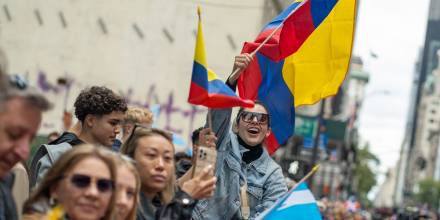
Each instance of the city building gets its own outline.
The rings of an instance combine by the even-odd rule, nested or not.
[[[203,125],[206,112],[205,107],[193,106],[187,103],[194,53],[197,24],[197,6],[201,5],[208,64],[210,68],[215,71],[220,78],[226,79],[232,69],[234,57],[239,54],[244,41],[253,41],[262,27],[264,14],[274,6],[270,0],[245,0],[241,1],[227,0],[193,1],[185,0],[157,1],[132,0],[123,3],[117,0],[99,1],[78,0],[74,1],[60,1],[56,0],[38,1],[16,0],[18,1],[3,1],[0,5],[0,47],[7,57],[9,73],[25,74],[30,83],[38,87],[55,105],[52,111],[45,113],[40,133],[44,134],[63,130],[63,113],[73,111],[73,103],[82,88],[93,85],[105,85],[123,94],[132,105],[138,105],[152,108],[156,113],[156,126],[172,131],[188,142],[192,130]]]
[[[289,141],[283,149],[278,150],[276,157],[285,171],[287,176],[296,181],[300,180],[305,174],[311,170],[314,159],[313,154],[318,127],[318,123],[321,105],[325,105],[323,111],[321,129],[317,154],[317,162],[322,166],[314,176],[311,188],[317,198],[325,196],[331,199],[336,199],[347,198],[351,193],[356,191],[357,180],[354,177],[353,172],[355,165],[356,148],[358,147],[358,114],[362,107],[362,102],[365,97],[365,87],[369,80],[369,74],[364,70],[362,59],[357,56],[353,56],[350,65],[350,69],[347,77],[336,96],[328,98],[315,105],[296,107],[295,134]]]
[[[394,198],[394,204],[398,206],[402,205],[411,197],[418,182],[422,179],[435,176],[435,170],[437,165],[438,133],[439,128],[438,103],[438,95],[436,89],[438,86],[436,68],[438,68],[439,61],[437,52],[440,48],[440,8],[440,0],[431,0],[429,10],[429,14],[424,45],[417,62],[411,97],[406,130],[402,144],[401,155],[398,163],[396,179],[396,186]]]

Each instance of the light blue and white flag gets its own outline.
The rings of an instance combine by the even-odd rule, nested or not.
[[[313,195],[305,183],[301,183],[296,189],[289,191],[286,195],[276,202],[274,206],[260,215],[256,220],[286,220],[290,219],[301,220],[321,220],[322,218],[318,207],[315,199]]]

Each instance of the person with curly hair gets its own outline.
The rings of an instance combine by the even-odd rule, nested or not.
[[[95,86],[82,90],[74,103],[75,111],[75,115],[79,122],[81,127],[79,132],[75,133],[69,132],[65,132],[57,139],[51,142],[47,145],[45,144],[40,146],[32,160],[31,165],[31,185],[35,185],[41,180],[48,169],[52,167],[54,162],[65,152],[75,146],[84,143],[111,148],[111,147],[120,131],[120,127],[127,109],[127,103],[122,97],[116,94],[111,90],[105,87]]]

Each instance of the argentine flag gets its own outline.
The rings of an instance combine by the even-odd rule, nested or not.
[[[305,183],[301,183],[297,188],[292,191],[289,191],[287,195],[278,200],[273,207],[266,211],[261,214],[257,219],[260,220],[286,220],[290,219],[301,220],[321,220],[322,218],[318,207],[315,199],[313,195]]]

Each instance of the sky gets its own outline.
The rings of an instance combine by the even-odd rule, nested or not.
[[[406,0],[362,0],[360,1],[353,53],[362,57],[364,64],[364,69],[370,73],[370,80],[367,86],[364,100],[359,119],[359,128],[361,140],[369,143],[371,151],[377,155],[382,163],[378,167],[380,175],[379,182],[383,181],[384,175],[388,169],[395,166],[398,159],[405,129],[411,87],[415,66],[419,51],[423,47],[424,43],[428,14],[429,0],[410,1]],[[378,55],[374,59],[370,54],[372,52]]]

